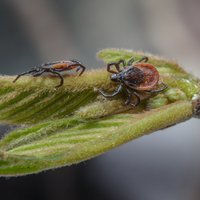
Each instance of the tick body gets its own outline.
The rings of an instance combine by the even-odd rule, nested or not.
[[[64,61],[59,61],[47,63],[45,63],[39,66],[37,66],[26,72],[20,74],[15,78],[13,82],[15,82],[22,76],[30,74],[31,75],[34,77],[40,76],[45,73],[52,74],[58,76],[60,79],[60,84],[55,87],[57,88],[63,85],[64,81],[64,79],[62,75],[62,72],[71,70],[76,69],[76,72],[80,71],[79,76],[82,75],[86,68],[86,67],[82,65],[79,61],[73,60],[62,60]]]
[[[155,67],[147,62],[148,61],[148,57],[144,57],[137,62],[136,63],[134,58],[130,59],[126,65],[125,60],[120,60],[119,62],[115,63],[115,62],[107,64],[107,72],[112,73],[111,77],[110,77],[112,81],[119,83],[119,85],[116,90],[113,94],[107,94],[100,90],[99,91],[104,97],[109,98],[113,97],[119,94],[123,90],[125,91],[127,95],[127,99],[125,103],[127,105],[129,104],[135,107],[136,106],[140,103],[140,98],[139,93],[143,92],[156,93],[160,92],[166,89],[167,85],[163,83],[163,82],[159,84],[159,77],[160,79],[159,73]],[[136,100],[136,102],[132,103],[132,97],[135,96]],[[114,66],[116,70],[112,70],[111,67]],[[123,65],[123,69],[122,70],[120,66],[121,64]]]

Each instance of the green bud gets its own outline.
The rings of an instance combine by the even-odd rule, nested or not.
[[[165,93],[165,94],[169,101],[174,102],[180,100],[187,100],[187,97],[185,93],[181,90],[177,88],[172,88],[168,89]]]
[[[85,106],[80,108],[80,109],[75,112],[75,115],[79,116],[79,117],[87,119],[92,118],[100,118],[100,117],[116,113],[124,111],[128,109],[129,109],[129,107],[125,107],[124,104],[125,103],[121,100],[103,100],[99,101],[96,101]]]
[[[150,98],[147,102],[147,108],[149,109],[153,109],[161,107],[168,104],[168,100],[165,96],[164,94],[159,94],[155,96],[156,97]]]

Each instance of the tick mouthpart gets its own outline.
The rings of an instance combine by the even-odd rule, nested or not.
[[[110,78],[111,80],[115,82],[119,82],[120,80],[120,76],[117,74],[112,74]]]

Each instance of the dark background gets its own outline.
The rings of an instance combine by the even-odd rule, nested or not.
[[[199,59],[200,51],[200,1],[196,0],[113,0],[79,0],[1,0],[0,5],[0,73],[12,75],[24,71],[37,64],[50,61],[75,58],[82,61],[89,68],[95,68],[103,65],[95,59],[95,54],[98,50],[109,47],[124,48],[147,51],[177,60],[187,70],[200,77]],[[39,199],[46,200],[57,199],[62,200],[66,199],[75,200],[84,199],[119,200],[123,199],[128,200],[170,200],[200,200],[200,145],[199,122],[196,118],[188,121],[175,126],[138,139],[91,160],[80,164],[49,171],[38,174],[15,178],[0,178],[0,199],[11,200]],[[0,131],[1,135],[7,132],[9,128],[2,125]]]

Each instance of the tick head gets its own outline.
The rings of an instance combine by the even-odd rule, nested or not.
[[[118,74],[112,74],[110,78],[111,78],[112,81],[117,82],[121,82],[121,76]]]

